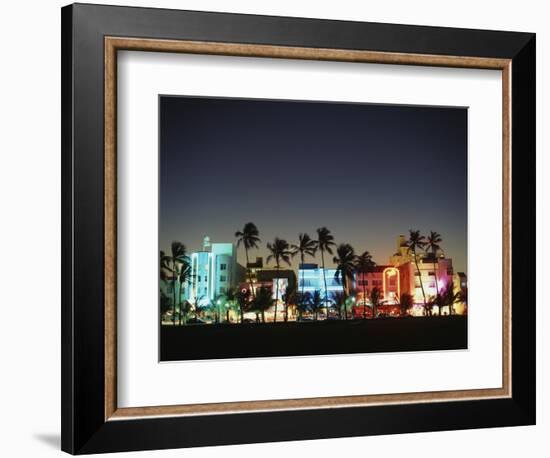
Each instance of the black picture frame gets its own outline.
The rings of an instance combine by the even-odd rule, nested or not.
[[[62,387],[62,450],[76,454],[356,436],[535,424],[535,287],[535,41],[535,34],[525,33],[339,21],[79,4],[62,8]],[[512,393],[511,398],[382,405],[264,412],[105,420],[104,207],[104,40],[105,36],[202,41],[437,55],[511,59],[512,221],[512,349],[511,353]]]

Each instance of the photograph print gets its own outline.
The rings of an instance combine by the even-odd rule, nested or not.
[[[159,336],[160,361],[390,352],[459,350],[468,348],[467,255],[467,107],[451,107],[159,95]]]

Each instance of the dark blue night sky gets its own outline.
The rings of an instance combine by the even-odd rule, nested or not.
[[[201,248],[203,236],[209,235],[213,242],[234,242],[234,232],[251,220],[259,227],[262,244],[261,250],[251,252],[251,256],[265,256],[265,243],[277,236],[295,243],[300,232],[307,232],[314,238],[316,228],[327,225],[338,242],[349,242],[358,253],[369,250],[378,264],[385,264],[395,249],[395,239],[400,234],[408,234],[408,229],[419,229],[424,233],[434,230],[442,234],[442,246],[457,270],[466,272],[467,240],[467,109],[460,108],[419,107],[321,102],[305,102],[161,96],[160,104],[160,247],[168,252],[171,240],[180,240],[191,252]],[[244,263],[244,253],[239,252],[239,262]]]

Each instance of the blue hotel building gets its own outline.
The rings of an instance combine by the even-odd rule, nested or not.
[[[323,269],[316,264],[310,263],[300,264],[298,272],[298,291],[312,294],[316,291],[320,291],[321,297],[325,298],[325,288],[323,274]],[[331,299],[334,293],[343,293],[343,285],[335,278],[336,268],[324,268],[327,288],[326,290],[328,298]]]

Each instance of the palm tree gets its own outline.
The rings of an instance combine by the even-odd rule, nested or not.
[[[230,311],[233,310],[238,310],[237,298],[236,296],[237,292],[235,288],[229,288],[226,292],[226,320],[229,324],[230,320]]]
[[[191,303],[187,300],[183,300],[185,301],[180,301],[179,314],[179,323],[181,327],[182,321],[182,317],[183,319],[183,325],[187,324],[187,317],[193,308]]]
[[[377,316],[377,309],[380,302],[381,292],[379,288],[378,287],[374,287],[371,291],[370,296],[370,298],[373,310],[373,317],[376,318]]]
[[[253,248],[258,248],[258,243],[261,241],[259,237],[259,232],[255,224],[251,222],[246,223],[242,231],[235,232],[235,236],[237,239],[237,248],[242,244],[245,250],[248,278],[249,276],[250,292],[253,298],[254,294],[252,279],[249,268],[248,269],[249,261],[249,250]]]
[[[399,299],[399,303],[400,311],[402,316],[405,316],[410,308],[413,306],[413,297],[411,294],[407,293],[402,293]]]
[[[284,302],[285,306],[285,314],[284,321],[287,322],[288,320],[288,309],[291,303],[296,301],[296,291],[295,286],[290,286],[289,284],[286,288],[282,298]]]
[[[317,239],[317,247],[321,252],[323,275],[324,286],[325,296],[325,303],[328,304],[328,295],[326,279],[325,266],[324,253],[327,252],[332,255],[333,254],[332,247],[336,245],[334,241],[334,237],[326,227],[321,228],[317,229],[318,238]]]
[[[292,251],[292,257],[293,257],[299,254],[300,256],[301,265],[303,265],[305,261],[305,257],[308,256],[314,257],[317,251],[318,243],[316,240],[311,239],[307,233],[299,233],[299,241],[297,245],[293,244],[291,247]],[[302,277],[301,292],[303,296],[304,293],[304,287],[305,281]]]
[[[463,297],[462,292],[454,292],[454,283],[451,281],[447,286],[441,293],[441,306],[447,306],[449,311],[449,315],[452,315],[454,312],[453,305],[457,302],[461,301]]]
[[[438,279],[438,264],[437,253],[441,248],[440,244],[442,241],[441,235],[434,231],[430,231],[430,235],[427,238],[426,246],[426,250],[431,252],[431,256],[433,261],[435,279],[436,289],[436,294],[439,294]]]
[[[193,303],[194,314],[196,319],[200,318],[203,312],[207,310],[209,306],[201,305],[198,303],[205,297],[203,296],[199,296],[201,297],[196,296]]]
[[[428,316],[432,316],[433,312],[433,308],[437,305],[439,310],[442,308],[441,303],[442,297],[438,294],[434,296],[429,297],[425,304],[424,308],[425,310],[425,314]]]
[[[179,281],[180,285],[179,292],[180,309],[179,322],[180,326],[182,323],[182,306],[181,297],[185,287],[190,281],[194,276],[192,273],[192,268],[189,260],[188,260],[181,264],[179,271]]]
[[[160,291],[160,314],[161,326],[162,324],[162,317],[166,315],[166,314],[170,309],[171,308],[170,299],[163,291]]]
[[[346,307],[345,301],[346,303],[346,296],[343,292],[337,291],[332,293],[332,300],[336,307],[338,311],[338,315],[340,320],[342,319],[342,308]],[[346,311],[346,320],[347,318],[347,309]]]
[[[408,252],[413,254],[415,264],[417,271],[417,275],[419,279],[422,293],[423,297],[424,306],[426,306],[426,297],[425,292],[423,286],[421,274],[419,267],[418,262],[417,250],[423,250],[427,242],[424,236],[420,234],[420,230],[409,230],[409,239],[407,242]]]
[[[244,323],[244,311],[247,306],[249,301],[250,293],[247,289],[243,289],[238,291],[235,294],[235,298],[239,308],[240,316],[240,320],[241,324]]]
[[[309,295],[309,304],[310,308],[314,314],[314,318],[316,322],[318,319],[318,314],[319,310],[323,307],[323,299],[320,291],[319,290],[315,290],[312,295]],[[327,316],[328,318],[328,313]]]
[[[171,275],[173,294],[173,325],[176,325],[176,306],[178,301],[176,299],[176,286],[180,271],[180,267],[183,265],[189,265],[190,263],[189,259],[186,253],[186,247],[181,242],[173,241],[171,245],[171,255],[167,255],[161,251],[161,268],[169,272]]]
[[[262,322],[265,323],[265,310],[269,309],[273,304],[272,292],[270,288],[264,287],[260,287],[256,292],[256,294],[252,302],[252,309],[257,313],[255,314],[261,313],[262,318]]]
[[[342,284],[344,293],[347,297],[349,292],[348,289],[348,281],[353,275],[357,267],[357,256],[354,251],[353,247],[349,244],[340,244],[337,248],[336,253],[338,254],[333,259],[333,261],[336,265],[336,270],[334,276],[335,280],[339,283]],[[327,308],[327,316],[328,314],[328,306]],[[347,310],[346,315],[347,317]]]
[[[366,307],[367,299],[366,284],[365,275],[373,271],[376,264],[372,259],[372,257],[368,250],[366,251],[358,257],[356,267],[358,273],[362,273],[363,282],[362,286],[363,292],[363,319],[366,319]]]
[[[297,311],[298,309],[298,321],[302,321],[302,319],[303,313],[307,311],[309,307],[310,298],[310,294],[308,293],[302,293],[298,292],[297,291],[295,300]]]
[[[290,258],[292,254],[290,247],[287,241],[276,237],[274,240],[273,244],[269,243],[267,244],[267,248],[270,253],[266,260],[268,264],[272,259],[275,263],[277,274],[276,280],[278,282],[280,266],[281,260],[290,266]],[[275,301],[274,322],[276,322],[277,312],[278,297],[279,287],[278,289],[278,283],[275,285],[276,296]]]

